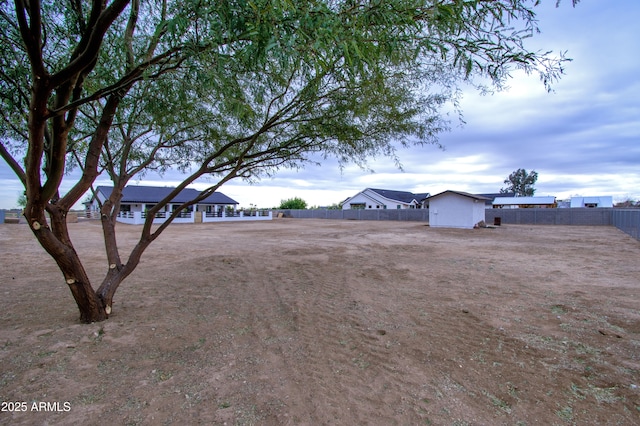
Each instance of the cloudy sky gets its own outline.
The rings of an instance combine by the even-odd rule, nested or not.
[[[368,187],[435,194],[448,189],[478,193],[498,192],[508,174],[519,168],[538,171],[536,195],[552,195],[564,200],[574,196],[610,195],[618,202],[629,198],[640,201],[640,54],[640,0],[583,0],[573,9],[570,0],[563,0],[559,8],[555,8],[555,0],[543,0],[544,4],[536,9],[542,33],[528,42],[529,49],[567,51],[567,56],[574,60],[566,65],[566,75],[554,85],[555,92],[549,94],[537,77],[514,73],[508,90],[485,97],[470,90],[465,93],[461,105],[466,123],[460,127],[455,122],[452,131],[441,135],[440,140],[445,150],[430,146],[399,150],[402,172],[388,159],[373,159],[370,164],[375,173],[353,166],[341,170],[335,162],[329,161],[297,171],[282,171],[253,185],[240,182],[228,183],[220,190],[244,206],[274,207],[287,198],[301,197],[311,206],[336,204]],[[0,160],[0,208],[14,208],[21,188],[4,161]],[[160,179],[150,177],[138,183],[145,185],[170,185],[178,183],[179,175],[171,173]],[[204,181],[195,188],[203,188],[208,184]],[[99,180],[98,184],[109,184],[109,180]]]

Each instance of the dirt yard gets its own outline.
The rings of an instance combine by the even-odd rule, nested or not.
[[[149,248],[136,272],[119,288],[110,320],[83,326],[63,278],[24,225],[0,225],[1,284],[0,317],[0,424],[161,425],[165,424],[258,425],[627,425],[640,424],[640,243],[612,227],[503,226],[495,229],[451,230],[429,228],[423,223],[275,219],[270,222],[185,225],[173,225]],[[69,225],[92,278],[98,282],[106,268],[97,221]],[[121,225],[119,244],[131,248],[140,227]]]

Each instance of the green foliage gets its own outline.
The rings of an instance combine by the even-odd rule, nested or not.
[[[515,193],[515,196],[533,196],[535,192],[534,186],[537,180],[538,176],[537,172],[532,171],[528,173],[525,169],[518,169],[510,174],[508,178],[503,182],[508,185],[508,186],[500,190],[501,193]]]
[[[614,207],[619,208],[631,208],[640,207],[640,201],[631,199],[632,198],[626,198],[628,199],[615,203]]]
[[[17,202],[18,207],[23,208],[26,206],[27,202],[26,193],[25,195],[24,191],[21,191],[18,197]]]
[[[526,51],[522,42],[536,31],[535,13],[527,1],[449,2],[418,0],[323,1],[295,2],[276,0],[233,2],[168,1],[165,7],[144,0],[137,3],[137,15],[131,14],[133,4],[120,13],[106,32],[93,65],[85,70],[71,100],[65,101],[62,84],[52,88],[49,104],[77,119],[71,123],[69,141],[62,141],[71,161],[66,167],[87,165],[83,162],[110,95],[121,98],[108,134],[110,143],[101,145],[101,167],[115,180],[151,169],[162,171],[173,165],[187,171],[203,165],[205,173],[226,175],[241,157],[246,161],[233,174],[250,180],[283,167],[300,167],[316,151],[363,165],[370,156],[385,155],[394,157],[398,145],[437,143],[437,135],[449,127],[439,110],[448,102],[456,102],[458,83],[489,80],[500,87],[513,67],[539,73],[547,85],[561,73],[562,58]],[[21,41],[10,4],[2,2],[0,53],[5,65],[0,88],[0,106],[4,120],[0,127],[1,141],[16,158],[24,156],[29,139],[27,124],[31,79],[30,67],[37,66]],[[44,33],[48,38],[41,55],[49,75],[66,70],[89,34],[89,10],[45,1],[42,7]]]
[[[306,209],[307,207],[307,202],[301,198],[297,197],[293,197],[293,198],[282,200],[278,209]]]
[[[441,110],[450,103],[456,108],[462,85],[502,87],[513,68],[539,74],[547,88],[561,73],[565,57],[529,51],[523,43],[538,30],[531,0],[315,0],[296,2],[287,0],[217,1],[185,0],[147,0],[0,2],[0,154],[26,188],[25,215],[34,226],[34,235],[57,262],[65,276],[83,284],[71,288],[85,322],[106,318],[96,307],[109,307],[117,285],[134,270],[144,250],[172,221],[152,228],[152,217],[176,195],[170,195],[150,210],[140,238],[128,259],[122,259],[116,240],[115,224],[121,191],[127,183],[151,170],[160,172],[176,168],[186,173],[176,192],[202,177],[208,177],[212,186],[200,194],[202,200],[231,179],[255,180],[284,168],[297,168],[326,157],[365,166],[368,158],[385,155],[399,164],[395,150],[410,145],[438,144],[438,135],[449,128],[449,119]],[[88,192],[100,174],[109,175],[115,188],[101,208],[108,264],[113,265],[95,295],[73,246],[64,219],[68,210]],[[63,175],[77,166],[79,178],[66,194],[59,192]],[[195,199],[176,207],[173,217],[194,204]],[[55,225],[46,227],[45,210]]]

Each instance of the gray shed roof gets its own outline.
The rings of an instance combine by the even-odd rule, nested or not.
[[[515,193],[513,192],[508,192],[504,193],[495,193],[475,194],[486,198],[488,199],[485,202],[485,204],[490,206],[493,204],[493,200],[498,197],[515,197]]]
[[[428,197],[428,200],[447,194],[455,194],[477,200],[485,201],[489,199],[488,198],[480,195],[476,195],[460,191],[447,190],[438,194]]]
[[[170,187],[134,186],[126,186],[123,191],[122,203],[157,203],[170,194],[176,188]],[[206,204],[229,205],[237,204],[239,203],[224,194],[219,192],[215,192],[197,204]],[[190,188],[186,188],[171,200],[171,203],[182,203],[190,201],[199,196],[200,191]],[[114,187],[106,186],[98,186],[97,191],[109,197]]]

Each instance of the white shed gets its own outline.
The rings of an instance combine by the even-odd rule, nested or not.
[[[431,227],[438,227],[461,228],[471,229],[480,222],[485,220],[485,203],[488,198],[463,192],[448,190],[430,197],[427,200],[429,204],[429,223]]]

